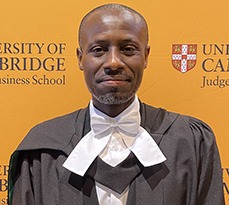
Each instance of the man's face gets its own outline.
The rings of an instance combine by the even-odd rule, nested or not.
[[[85,80],[88,87],[93,96],[93,100],[96,100],[104,104],[121,104],[133,99],[134,96],[141,82],[144,69],[147,64],[147,60],[149,52],[149,47],[147,47],[147,43],[146,28],[139,17],[127,11],[122,11],[107,10],[103,11],[98,11],[91,15],[86,21],[83,26],[80,42],[81,44],[81,48],[77,50],[80,69],[84,71]]]

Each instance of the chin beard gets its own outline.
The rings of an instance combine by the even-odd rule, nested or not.
[[[118,105],[123,104],[127,102],[132,99],[135,95],[138,89],[137,87],[132,93],[131,93],[125,96],[120,96],[116,87],[113,87],[110,92],[103,95],[96,95],[88,85],[86,82],[87,87],[89,91],[92,95],[92,97],[98,101],[102,104],[111,105]]]
[[[135,96],[135,93],[133,93],[127,96],[119,96],[117,93],[113,92],[111,93],[107,93],[103,95],[98,96],[92,93],[92,96],[98,101],[103,104],[110,105],[117,105],[122,104],[127,102]]]

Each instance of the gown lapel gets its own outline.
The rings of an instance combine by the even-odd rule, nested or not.
[[[82,177],[71,172],[67,170],[66,169],[64,175],[63,180],[63,184],[61,193],[64,193],[61,198],[62,198],[61,205],[68,205],[72,204],[77,205],[99,205],[97,196],[95,186],[94,180],[89,177]],[[75,133],[72,137],[72,139],[68,145],[63,150],[68,156],[74,148],[78,143],[84,135],[90,131],[90,122],[89,111],[88,109],[84,109],[79,112],[79,113],[77,117],[77,123],[75,123]],[[68,193],[67,196],[65,193]]]
[[[160,164],[145,168],[139,176],[132,182],[130,186],[129,193],[127,201],[127,205],[165,205],[163,200],[165,199],[163,195],[164,191],[164,178],[169,174],[169,170],[164,162]],[[171,113],[168,116],[166,111],[159,109],[153,108],[141,103],[140,112],[141,110],[141,126],[145,128],[153,138],[159,147],[164,134],[174,122],[178,115]]]
[[[137,177],[131,185],[130,188],[127,203],[127,205],[157,205],[164,205],[163,200],[163,180],[165,177],[169,172],[166,166],[162,163],[151,167],[145,168],[143,172]]]

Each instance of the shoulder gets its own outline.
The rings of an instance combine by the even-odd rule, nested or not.
[[[71,113],[63,115],[64,116],[59,116],[52,119],[50,119],[38,124],[31,129],[30,132],[34,133],[38,132],[49,133],[53,133],[53,132],[57,134],[57,133],[61,132],[65,132],[68,131],[62,128],[65,128],[72,127],[75,122],[78,115],[81,110],[78,110]]]
[[[216,146],[216,138],[214,132],[210,126],[205,122],[204,122],[201,120],[191,116],[181,115],[179,120],[178,123],[182,121],[187,130],[186,132],[192,137],[195,144],[196,149],[203,149],[207,152],[210,152],[214,150]]]
[[[168,131],[167,137],[172,137],[173,140],[178,142],[183,145],[187,145],[192,146],[195,150],[196,152],[201,153],[203,154],[204,152],[208,153],[212,153],[217,150],[216,139],[214,133],[211,127],[205,122],[195,117],[181,114],[180,113]]]
[[[183,128],[183,127],[187,129],[187,132],[189,132],[195,137],[201,138],[202,139],[207,136],[209,138],[215,139],[213,131],[209,125],[205,122],[197,118],[191,116],[185,115],[179,115],[179,117],[177,119],[176,126]]]
[[[85,108],[84,108],[68,114],[51,119],[43,122],[35,126],[30,130],[17,149],[18,150],[39,149],[44,149],[42,148],[51,149],[60,149],[68,143],[75,132],[75,127],[76,121],[83,120],[82,117],[84,118],[86,110]]]
[[[170,132],[177,133],[177,136],[182,136],[183,138],[187,137],[195,139],[194,140],[211,142],[212,144],[215,140],[215,137],[213,132],[210,126],[201,120],[194,117],[178,113],[168,111],[164,109],[160,108],[155,108],[149,105],[142,103],[142,105],[144,112],[143,116],[144,115],[143,119],[145,119],[146,123],[147,126],[151,128],[149,129],[154,132],[161,133]]]

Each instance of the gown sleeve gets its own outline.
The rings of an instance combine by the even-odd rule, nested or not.
[[[27,152],[15,152],[12,156],[10,162],[10,166],[8,178],[9,185],[8,190],[8,204],[11,205],[35,205],[33,191],[32,174],[30,169],[31,165],[29,161],[29,153]]]
[[[65,189],[68,183],[69,176],[69,172],[62,167],[63,162],[66,158],[66,156],[63,152],[58,150],[44,149],[37,150],[30,150],[16,151],[11,158],[9,172],[9,189],[8,191],[9,205],[49,205],[66,204],[59,201],[62,196],[62,189]]]
[[[197,201],[196,205],[225,205],[223,189],[222,175],[222,171],[219,153],[217,146],[215,137],[213,132],[211,128],[206,124],[194,118],[189,118],[189,122],[191,131],[193,135],[195,143],[195,148],[198,166],[198,179]]]

